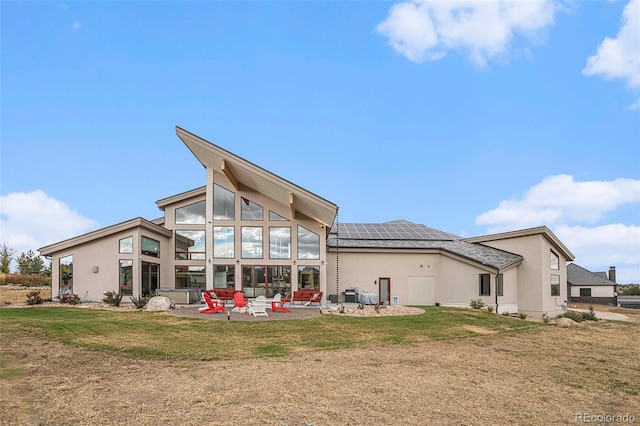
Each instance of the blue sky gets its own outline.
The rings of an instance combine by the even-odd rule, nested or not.
[[[151,219],[162,216],[154,201],[205,184],[205,171],[175,135],[176,124],[339,205],[341,222],[384,222],[402,218],[465,237],[546,224],[568,246],[579,265],[598,272],[616,264],[619,283],[640,281],[640,2],[527,0],[478,2],[1,2],[1,138],[0,239],[21,252],[139,216]]]

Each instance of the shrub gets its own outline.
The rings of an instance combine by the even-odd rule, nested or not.
[[[145,307],[149,299],[149,297],[144,296],[138,297],[140,298],[133,296],[130,297],[131,301],[137,309],[141,309]]]
[[[592,306],[591,305],[588,312],[582,312],[581,314],[584,320],[589,321],[597,321],[598,319],[594,310]]]
[[[72,305],[76,305],[80,302],[80,298],[77,294],[69,293],[63,293],[59,295],[59,297],[60,303],[64,303]]]
[[[504,311],[501,315],[505,316],[509,316],[511,314],[507,311]]]
[[[40,295],[40,291],[32,291],[28,293],[27,294],[27,302],[25,302],[29,305],[33,305],[42,304],[43,300]]]
[[[545,313],[547,312],[543,313],[542,317],[543,321],[545,324],[549,323],[550,319],[547,313]]]
[[[520,319],[524,319],[523,320],[527,318],[528,315],[526,313],[522,312],[521,312],[518,314]]]
[[[31,287],[51,286],[51,277],[45,277],[41,275],[37,274],[21,275],[23,274],[2,274],[2,285],[9,284],[26,286]]]
[[[493,306],[489,306],[488,305],[487,310],[489,313],[493,313],[494,309],[494,307]]]
[[[116,307],[120,306],[120,305],[122,298],[122,293],[118,292],[110,291],[106,291],[108,292],[104,292],[105,296],[102,300],[104,302],[112,306]]]
[[[569,310],[563,315],[558,316],[561,318],[562,317],[570,319],[577,322],[582,322],[584,319],[581,313],[580,312],[572,311]]]
[[[478,298],[476,299],[472,299],[470,302],[470,306],[474,309],[482,309],[485,305],[485,304],[482,299]]]

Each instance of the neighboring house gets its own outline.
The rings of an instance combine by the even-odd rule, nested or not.
[[[84,300],[101,300],[105,291],[121,291],[125,300],[163,289],[189,293],[195,289],[230,288],[242,291],[247,297],[268,296],[303,289],[323,291],[323,299],[344,300],[343,293],[352,288],[376,294],[381,303],[415,305],[468,306],[471,300],[479,298],[499,312],[523,312],[536,316],[560,314],[567,297],[567,261],[574,260],[571,252],[545,227],[471,238],[463,238],[407,221],[398,221],[376,224],[336,224],[337,205],[178,127],[176,133],[206,170],[206,186],[156,201],[164,217],[151,221],[138,218],[40,248],[40,254],[52,258],[53,295],[71,291]]]
[[[578,303],[600,304],[617,306],[616,273],[615,266],[611,266],[608,278],[606,272],[592,272],[574,263],[567,264],[567,282],[568,286],[569,302]]]

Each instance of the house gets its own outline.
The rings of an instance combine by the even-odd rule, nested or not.
[[[463,238],[404,220],[373,224],[336,222],[337,205],[177,126],[176,134],[206,170],[206,185],[156,202],[164,216],[155,220],[137,218],[43,247],[39,254],[52,258],[53,294],[72,292],[84,300],[101,300],[105,291],[121,292],[125,300],[158,291],[191,294],[206,289],[224,288],[242,291],[246,297],[268,296],[303,289],[322,291],[323,304],[327,299],[343,301],[348,290],[375,294],[380,303],[415,305],[469,306],[470,300],[479,298],[498,312],[523,312],[536,316],[560,314],[567,297],[567,261],[573,260],[573,255],[547,227],[541,227],[471,238]]]
[[[574,263],[569,263],[567,267],[568,301],[575,303],[599,304],[617,306],[616,273],[615,266],[610,266],[609,275],[605,272],[592,272]]]

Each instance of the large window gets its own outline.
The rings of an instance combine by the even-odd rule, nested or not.
[[[291,228],[287,227],[270,227],[269,232],[269,257],[273,259],[291,259]]]
[[[175,260],[205,260],[205,231],[195,231],[175,230]]]
[[[182,265],[176,266],[175,273],[175,288],[194,288],[205,289],[205,266],[187,266]]]
[[[298,259],[320,259],[320,239],[319,235],[299,225],[298,226]]]
[[[263,221],[263,208],[259,205],[241,196],[241,219],[249,221]]]
[[[175,210],[175,224],[205,224],[205,210],[206,208],[205,201],[201,201],[199,202],[182,207]]]
[[[214,184],[213,197],[214,197],[213,214],[213,220],[235,220],[235,194],[232,192],[218,185]]]
[[[134,237],[130,236],[129,237],[123,238],[119,240],[119,253],[124,254],[132,254],[133,252],[133,238]]]
[[[497,274],[496,279],[496,288],[497,296],[501,297],[504,296],[503,274]]]
[[[490,294],[490,274],[480,274],[479,279],[479,292],[480,296],[489,296]]]
[[[558,275],[551,275],[551,296],[560,296],[560,276]]]
[[[291,293],[291,266],[268,266],[268,280],[267,297],[273,297],[279,292],[284,298],[284,296]]]
[[[59,270],[60,274],[59,281],[59,293],[73,293],[73,255],[69,255],[64,257],[60,258],[59,263]]]
[[[245,297],[251,297],[266,296],[266,267],[261,265],[256,266],[243,266],[242,271],[242,287]]]
[[[235,265],[214,265],[214,288],[235,288]]]
[[[122,294],[127,295],[133,295],[133,260],[119,260],[119,290]]]
[[[142,254],[149,256],[160,258],[160,242],[156,240],[146,237],[142,236],[141,241],[141,248]]]
[[[269,220],[272,221],[287,221],[287,219],[278,214],[271,211],[269,213]]]
[[[263,258],[263,250],[262,246],[263,236],[263,227],[242,227],[242,258]]]
[[[213,227],[214,248],[213,246],[214,253],[214,257],[219,258],[234,258],[234,227]]]
[[[319,266],[298,266],[298,289],[311,289],[320,290],[320,270]]]
[[[550,269],[555,270],[559,270],[559,256],[551,250],[550,251]]]

